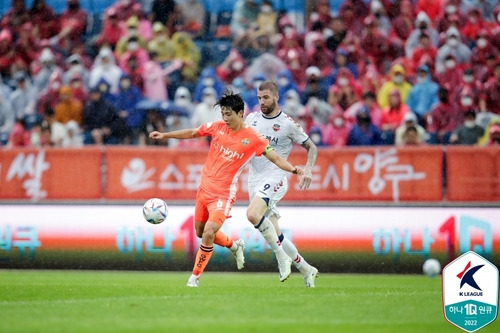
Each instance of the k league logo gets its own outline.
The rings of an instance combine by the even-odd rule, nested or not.
[[[496,266],[473,251],[469,251],[453,261],[444,268],[442,276],[443,290],[443,309],[445,317],[449,322],[468,332],[473,332],[482,328],[495,320],[497,316],[498,306],[499,278],[499,272]]]

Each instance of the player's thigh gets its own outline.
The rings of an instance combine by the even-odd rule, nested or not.
[[[249,183],[248,189],[251,201],[248,209],[248,213],[254,215],[260,215],[260,217],[265,214],[268,217],[275,215],[279,217],[279,213],[276,208],[277,204],[283,197],[286,193],[288,186],[286,178],[284,179],[264,179],[258,182]]]

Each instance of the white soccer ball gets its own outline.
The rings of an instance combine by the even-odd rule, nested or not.
[[[162,199],[156,198],[150,198],[143,206],[143,215],[146,221],[152,224],[158,224],[163,222],[167,218],[168,212],[168,207],[166,203]]]
[[[441,272],[441,265],[438,260],[432,258],[426,260],[423,265],[423,273],[429,277],[433,277],[440,274]]]

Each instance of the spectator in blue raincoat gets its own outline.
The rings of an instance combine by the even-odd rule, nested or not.
[[[410,109],[418,118],[420,122],[431,110],[433,106],[439,102],[438,95],[439,85],[432,80],[429,67],[425,65],[421,65],[417,70],[416,79],[416,83],[412,87],[409,93],[406,103]]]
[[[300,93],[299,88],[297,84],[294,80],[291,72],[289,69],[285,68],[278,72],[277,77],[278,93],[280,97],[284,97],[286,93],[290,90],[294,90],[298,93]]]
[[[127,74],[123,74],[119,82],[119,91],[116,97],[116,101],[115,105],[120,117],[124,119],[129,130],[128,137],[129,143],[137,143],[138,137],[145,117],[145,113],[143,109],[136,108],[136,106],[142,99],[142,94],[137,86],[132,85],[131,77]]]
[[[330,73],[327,78],[327,82],[328,86],[336,83],[337,75],[341,68],[347,68],[351,73],[353,78],[358,79],[359,77],[359,72],[357,66],[353,62],[349,60],[349,55],[346,49],[342,48],[338,48],[335,53],[334,65]]]
[[[259,102],[257,96],[257,90],[261,83],[265,82],[266,81],[266,77],[261,73],[254,75],[251,80],[251,87],[242,93],[242,97],[244,101],[248,106],[250,112],[254,111],[259,108]]]
[[[216,96],[220,96],[224,90],[224,83],[217,77],[216,71],[214,67],[208,66],[203,69],[201,73],[194,91],[193,98],[194,103],[198,103],[202,101],[203,93],[204,88],[213,88],[216,92]]]
[[[346,145],[349,146],[369,146],[382,145],[384,142],[382,138],[380,129],[372,123],[369,111],[366,107],[362,107],[358,113],[356,118],[357,122],[352,128],[349,132]]]

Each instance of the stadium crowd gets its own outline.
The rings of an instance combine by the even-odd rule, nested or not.
[[[333,12],[329,0],[308,0],[302,21],[297,20],[285,10],[276,10],[271,0],[235,0],[234,10],[214,24],[200,0],[154,0],[148,1],[118,0],[102,13],[102,24],[95,34],[88,34],[88,15],[77,0],[67,0],[66,9],[58,16],[45,0],[34,0],[30,9],[23,0],[12,0],[12,6],[0,20],[0,144],[6,147],[75,147],[94,144],[159,144],[148,139],[148,132],[195,127],[220,117],[220,112],[212,108],[216,99],[227,86],[243,96],[248,113],[259,109],[256,87],[265,80],[271,79],[278,84],[281,108],[299,122],[318,146],[462,144],[473,145],[500,145],[500,5],[497,0],[344,0],[337,11]],[[230,44],[229,52],[209,63],[203,51],[209,39]],[[172,148],[181,145],[207,145],[207,141],[182,142],[171,140],[165,143]]]

